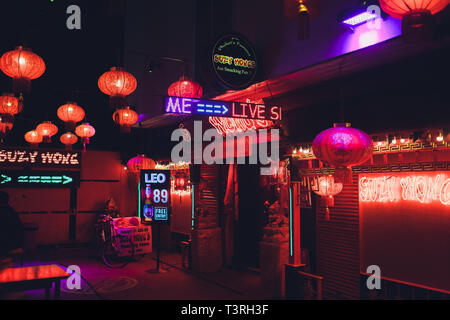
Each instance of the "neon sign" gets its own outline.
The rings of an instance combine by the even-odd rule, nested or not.
[[[75,171],[66,171],[62,172],[54,171],[38,171],[30,173],[22,171],[2,171],[0,174],[0,188],[66,188],[77,187],[79,186],[80,176],[79,172]]]
[[[0,165],[5,166],[29,166],[52,167],[80,168],[81,157],[81,153],[77,151],[55,151],[33,150],[22,148],[2,148],[0,151]]]
[[[245,119],[265,120],[278,121],[282,119],[282,108],[277,106],[267,106],[263,104],[244,102],[236,102],[212,100],[204,100],[189,98],[169,96],[165,98],[164,105],[164,112],[188,115],[203,115],[219,117],[227,117]]]
[[[211,54],[211,67],[219,84],[227,88],[236,90],[246,88],[252,83],[255,78],[257,73],[258,65],[256,54],[252,44],[241,34],[234,33],[220,37],[214,44]]]
[[[388,202],[411,201],[421,203],[426,203],[439,202],[443,205],[450,206],[450,173],[446,172],[422,172],[418,173],[395,173],[387,175],[374,174],[376,175],[359,176],[359,199],[363,202],[379,202],[383,203]]]
[[[273,126],[273,122],[268,120],[241,119],[230,118],[220,117],[209,117],[210,124],[214,126],[220,134],[224,135],[231,134],[235,134],[239,132],[244,132],[250,130],[269,128]]]
[[[141,218],[144,223],[170,223],[170,217],[171,207],[170,203],[171,189],[170,170],[141,170],[140,181],[140,205],[142,205],[142,214]]]

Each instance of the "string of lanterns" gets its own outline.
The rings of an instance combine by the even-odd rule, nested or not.
[[[7,52],[0,57],[0,69],[8,76],[12,78],[14,93],[7,93],[0,96],[0,137],[2,141],[8,132],[12,129],[15,115],[23,111],[23,93],[31,92],[31,80],[39,78],[45,72],[46,68],[44,61],[41,57],[23,46],[19,46],[14,50]],[[137,80],[132,74],[119,67],[113,67],[108,71],[102,74],[97,81],[100,91],[110,96],[110,106],[115,110],[112,117],[114,122],[120,127],[120,132],[129,133],[132,127],[138,120],[138,115],[126,102],[126,97],[135,91],[137,87]],[[57,117],[64,122],[67,132],[60,136],[60,140],[68,149],[78,141],[77,135],[83,143],[84,149],[89,140],[95,133],[95,129],[88,123],[84,123],[75,128],[76,124],[85,118],[85,110],[75,102],[68,102],[57,109]],[[43,121],[35,129],[25,133],[24,138],[32,147],[38,147],[39,143],[50,143],[53,136],[57,134],[59,128],[49,121]],[[203,93],[201,85],[187,77],[183,76],[178,80],[171,84],[168,89],[168,94],[172,96],[179,96],[195,98],[201,98]]]

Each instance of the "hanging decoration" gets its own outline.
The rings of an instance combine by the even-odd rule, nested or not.
[[[64,122],[67,130],[74,130],[76,123],[79,122],[83,120],[85,116],[85,112],[83,108],[79,106],[76,102],[69,102],[57,108],[57,114],[58,118]]]
[[[290,19],[297,19],[298,27],[298,40],[305,40],[310,38],[310,19],[317,17],[320,13],[320,0],[284,0],[284,6],[285,16]]]
[[[338,183],[334,181],[334,178],[331,174],[326,176],[322,176],[314,178],[311,184],[311,188],[316,194],[320,195],[323,202],[325,206],[326,214],[326,220],[329,220],[329,207],[334,207],[334,196],[338,194],[342,191],[343,187],[343,183]]]
[[[140,154],[135,157],[131,158],[127,163],[127,167],[132,174],[136,177],[136,181],[138,182],[140,178],[140,170],[145,169],[143,170],[150,169],[155,169],[156,163],[151,159],[147,157],[143,154]]]
[[[23,105],[22,100],[14,96],[14,94],[8,93],[3,93],[0,97],[0,114],[9,114],[13,116],[21,112],[23,108]]]
[[[174,186],[175,191],[184,191],[187,189],[188,183],[187,176],[185,172],[184,171],[180,171],[175,173]]]
[[[352,183],[352,175],[351,166],[359,165],[365,162],[371,157],[373,149],[373,143],[370,137],[363,131],[350,127],[350,123],[336,123],[333,128],[328,129],[318,134],[314,140],[312,146],[314,155],[323,162],[335,168],[335,178],[339,181],[345,184]]]
[[[412,42],[431,38],[433,29],[433,15],[444,9],[448,5],[449,1],[447,0],[429,0],[425,1],[409,0],[380,0],[380,5],[383,11],[391,16],[402,20],[402,35],[407,42]]]
[[[14,121],[14,117],[12,115],[8,114],[0,114],[0,144],[4,144],[4,140],[9,131],[12,129]]]
[[[76,143],[78,140],[77,136],[73,133],[71,132],[67,132],[62,135],[61,134],[60,141],[65,145],[65,149],[68,150],[72,150],[72,145]]]
[[[29,143],[31,148],[38,148],[38,144],[42,142],[43,140],[42,136],[35,130],[32,130],[25,133],[24,137],[27,142]]]
[[[93,126],[92,126],[88,123],[83,123],[75,128],[75,132],[78,137],[80,137],[83,144],[83,152],[87,151],[86,150],[86,144],[89,144],[89,139],[93,136],[95,135],[95,130]]]
[[[116,110],[113,115],[113,118],[114,122],[120,126],[120,131],[124,133],[129,133],[131,130],[131,125],[135,124],[138,120],[138,114],[128,106],[127,107],[120,109]]]
[[[0,57],[0,68],[5,74],[13,79],[13,92],[28,93],[31,89],[31,80],[38,78],[44,73],[46,67],[42,58],[28,49],[18,45],[15,50],[7,52]]]
[[[118,108],[126,106],[126,96],[130,94],[135,90],[137,86],[137,82],[135,77],[131,73],[127,72],[122,68],[118,67],[112,67],[109,71],[102,74],[98,80],[98,85],[101,91],[106,94],[110,96],[110,106],[113,108]]]
[[[203,94],[203,89],[200,84],[186,77],[182,76],[179,80],[171,84],[168,89],[168,95],[171,96],[190,98],[201,98]]]
[[[51,143],[51,137],[55,135],[58,131],[58,127],[51,122],[49,121],[44,121],[43,123],[39,124],[36,128],[36,130],[43,139],[44,144],[45,143]]]

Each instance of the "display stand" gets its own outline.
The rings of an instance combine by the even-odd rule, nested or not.
[[[163,269],[165,268],[160,267],[160,250],[161,244],[160,246],[161,241],[160,232],[160,224],[154,224],[155,228],[156,226],[156,234],[157,232],[156,241],[156,249],[157,253],[156,262],[156,268],[147,270],[146,272],[149,273],[165,273],[169,270]]]

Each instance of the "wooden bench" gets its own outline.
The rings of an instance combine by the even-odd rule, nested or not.
[[[50,298],[50,289],[54,286],[54,298],[58,299],[60,295],[60,282],[62,279],[66,279],[71,276],[62,268],[57,265],[43,265],[39,266],[35,266],[15,268],[7,268],[0,271],[0,294],[11,292],[24,291],[38,289],[45,289],[46,300]]]

